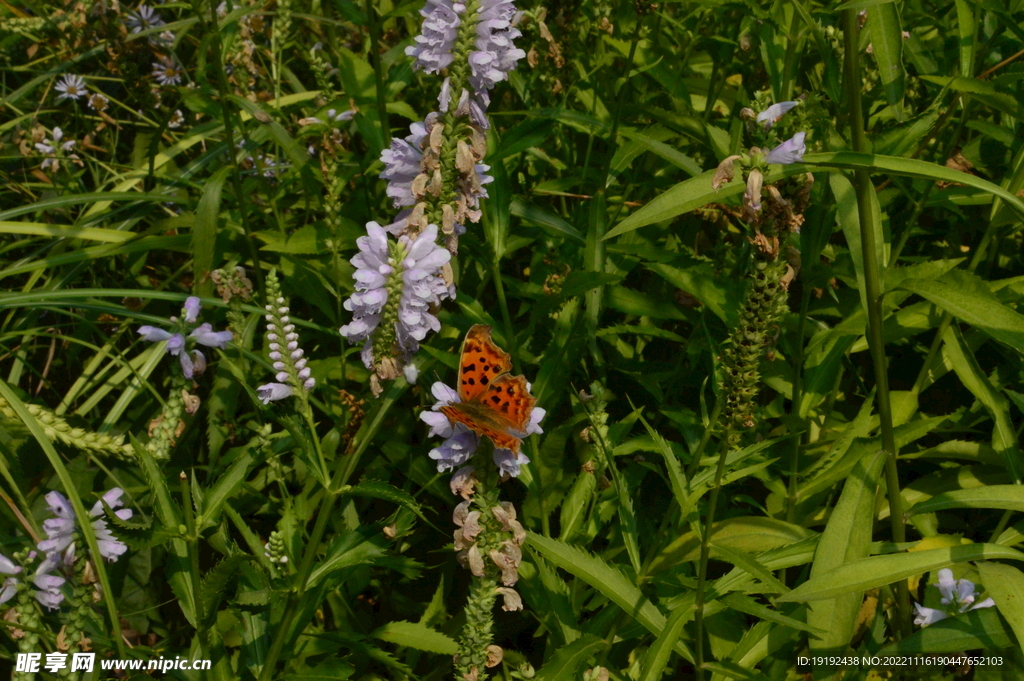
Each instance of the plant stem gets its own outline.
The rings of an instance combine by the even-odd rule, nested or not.
[[[230,92],[223,61],[216,7],[216,0],[208,0],[212,25],[205,21],[200,6],[200,2],[196,0],[194,10],[206,33],[211,37],[210,43],[213,59],[213,68],[217,75],[217,83],[224,124],[228,158],[233,168],[232,183],[250,258],[252,259],[257,288],[261,297],[265,298],[265,285],[258,252],[253,239],[246,206],[249,200],[244,191],[241,180],[241,169],[238,163],[229,98]]]
[[[863,253],[866,300],[868,307],[868,338],[877,387],[876,396],[883,450],[887,453],[885,474],[893,543],[905,543],[905,529],[897,466],[897,449],[895,441],[884,344],[881,280],[881,266],[876,251],[882,246],[875,241],[878,231],[872,202],[875,190],[867,170],[859,170],[854,173]],[[850,120],[853,151],[870,154],[870,148],[865,134],[861,95],[861,78],[859,62],[857,10],[844,10],[845,73],[844,77]],[[906,579],[896,583],[896,597],[895,632],[898,638],[903,638],[910,609]]]
[[[202,622],[203,616],[199,599],[201,584],[201,576],[199,562],[199,554],[198,539],[193,504],[189,487],[188,475],[182,470],[179,479],[186,529],[188,536],[187,545],[188,549],[193,595],[192,607],[197,621],[197,636],[201,652],[205,658],[207,652],[206,637],[206,628]]]
[[[379,49],[380,29],[372,0],[365,0],[365,9],[369,25],[373,70],[374,68],[377,111],[382,132],[386,145],[390,136],[390,128],[388,115],[386,107],[386,96],[384,82],[384,67],[381,62]]]
[[[722,486],[722,482],[728,454],[731,449],[729,442],[731,427],[727,426],[720,443],[719,455],[714,484],[709,497],[707,513],[704,528],[701,539],[701,550],[698,568],[698,581],[695,595],[694,614],[695,633],[694,650],[696,673],[696,681],[704,681],[703,661],[704,652],[703,648],[704,630],[703,626],[707,568],[710,551],[710,542],[718,501]]]

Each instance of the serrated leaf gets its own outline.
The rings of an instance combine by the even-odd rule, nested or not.
[[[612,601],[652,633],[659,635],[665,627],[666,618],[618,568],[587,552],[559,541],[528,531],[527,542],[553,564],[580,578]],[[692,661],[692,653],[680,641],[675,648],[685,658]]]
[[[328,550],[326,556],[312,572],[307,583],[307,589],[311,589],[331,574],[341,569],[352,566],[372,563],[377,559],[385,555],[385,548],[381,546],[383,535],[379,530],[375,531],[371,528],[363,527],[340,537]]]
[[[1024,485],[990,485],[983,487],[950,491],[935,496],[914,506],[906,514],[910,516],[957,508],[988,508],[1020,511],[1024,511]]]
[[[458,645],[456,641],[448,636],[439,632],[432,628],[423,624],[406,621],[392,621],[377,629],[370,634],[371,637],[394,644],[428,652],[451,656],[458,652]]]
[[[589,634],[585,634],[578,639],[557,650],[538,672],[534,678],[538,681],[560,681],[577,678],[580,669],[590,656],[597,654],[605,645],[604,640]]]
[[[349,495],[381,499],[404,507],[426,522],[430,523],[423,513],[422,508],[411,495],[387,483],[380,481],[366,481],[351,487],[344,492]]]
[[[219,520],[221,510],[226,502],[241,486],[244,482],[249,469],[253,461],[252,456],[247,452],[241,455],[218,479],[215,485],[208,492],[203,505],[203,522],[198,531],[214,526]]]
[[[200,602],[202,611],[201,624],[203,628],[211,627],[217,616],[217,609],[229,590],[232,583],[236,579],[239,566],[246,561],[252,558],[246,554],[237,553],[228,556],[220,561],[210,570],[203,577],[200,588]]]

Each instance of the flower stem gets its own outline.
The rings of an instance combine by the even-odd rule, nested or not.
[[[855,174],[855,185],[858,207],[863,254],[866,299],[868,307],[868,338],[877,387],[876,398],[880,421],[882,447],[887,454],[885,474],[893,543],[905,543],[905,529],[896,458],[898,452],[895,441],[884,344],[881,280],[881,265],[876,254],[881,245],[876,242],[877,226],[872,202],[874,189],[868,170],[857,170]],[[870,154],[870,148],[865,134],[861,95],[861,77],[859,63],[857,10],[844,10],[845,82],[853,151]],[[903,637],[910,612],[909,596],[906,579],[896,583],[896,597],[895,632],[898,638]]]
[[[365,0],[365,9],[369,25],[369,29],[372,58],[371,62],[373,66],[375,77],[376,105],[382,133],[382,139],[387,140],[390,136],[390,128],[388,115],[386,107],[386,98],[384,78],[384,67],[382,63],[379,49],[380,35],[380,26],[372,0]]]

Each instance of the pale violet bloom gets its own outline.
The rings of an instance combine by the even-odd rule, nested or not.
[[[5,556],[0,553],[0,575],[8,575],[0,585],[0,606],[15,596],[17,592],[18,579],[13,576],[22,572],[22,567],[15,564]]]
[[[137,12],[129,12],[126,22],[129,28],[132,33],[138,33],[146,30],[164,25],[165,23],[160,16],[156,13],[154,9],[146,5],[141,5]]]
[[[350,260],[357,269],[354,275],[356,292],[344,303],[345,309],[353,312],[353,320],[338,331],[352,343],[364,342],[362,358],[367,368],[373,368],[372,337],[380,322],[381,314],[388,300],[389,286],[395,289],[394,275],[400,273],[402,278],[395,329],[398,343],[408,358],[416,351],[428,332],[439,330],[440,324],[430,308],[447,298],[454,298],[454,287],[447,286],[440,275],[440,268],[451,259],[450,253],[435,243],[438,230],[436,225],[429,225],[414,240],[403,234],[398,243],[405,255],[401,262],[392,262],[386,231],[377,223],[371,221],[367,226],[367,235],[356,239],[360,253]]]
[[[489,91],[499,82],[507,79],[509,72],[515,69],[518,61],[527,55],[523,50],[515,47],[513,40],[521,36],[521,32],[512,25],[517,12],[512,0],[481,0],[476,27],[475,51],[469,54],[470,73],[469,80],[476,97],[485,109],[489,104]]]
[[[424,17],[420,35],[415,37],[415,44],[406,48],[406,54],[414,58],[414,68],[429,73],[437,73],[451,65],[454,59],[453,49],[461,21],[459,15],[465,12],[465,5],[451,0],[428,0],[420,14]]]
[[[347,110],[338,112],[334,109],[329,109],[327,114],[328,119],[333,122],[345,122],[353,119],[356,113],[356,110]]]
[[[440,331],[440,323],[435,315],[430,311],[432,306],[438,306],[443,299],[454,298],[454,294],[439,275],[440,268],[451,260],[451,253],[436,243],[438,229],[436,225],[429,225],[418,236],[415,241],[409,242],[408,237],[401,237],[400,243],[404,240],[406,258],[401,262],[403,284],[398,316],[397,337],[400,346],[410,356],[418,350],[420,341],[424,340],[428,333]]]
[[[199,298],[195,296],[189,296],[184,303],[184,319],[186,323],[195,323],[201,309],[201,302]]]
[[[767,155],[765,159],[767,163],[782,164],[790,164],[802,162],[806,147],[804,142],[805,138],[805,132],[798,132],[791,138],[770,151]]]
[[[521,452],[517,455],[512,450],[501,448],[495,448],[493,452],[493,460],[503,477],[518,477],[521,471],[521,466],[529,463],[530,459]]]
[[[914,621],[914,625],[925,627],[947,618],[948,616],[944,611],[925,607],[915,602],[914,606],[916,614]]]
[[[166,351],[173,356],[178,356],[181,351],[184,347],[186,343],[185,338],[182,334],[176,333],[169,339],[166,347]]]
[[[69,99],[76,100],[87,93],[84,79],[77,75],[65,74],[55,87],[55,90],[60,93],[57,100],[62,100]]]
[[[915,603],[915,610],[917,614],[914,623],[920,626],[927,626],[953,615],[975,609],[992,607],[996,604],[991,597],[979,602],[975,602],[978,595],[974,583],[966,579],[955,580],[951,569],[945,568],[939,570],[937,587],[942,597],[940,601],[942,605],[948,606],[947,610],[943,610],[928,608]]]
[[[203,323],[189,334],[189,338],[194,338],[197,342],[205,346],[220,349],[224,349],[227,342],[233,340],[233,333],[229,331],[214,332],[210,323]]]
[[[165,330],[149,325],[143,325],[136,331],[141,335],[143,340],[151,342],[158,342],[167,340],[171,338],[172,334]]]
[[[757,122],[763,123],[766,130],[770,129],[782,116],[790,110],[798,106],[799,101],[787,101],[774,104],[764,111],[758,114],[756,118]]]
[[[74,562],[75,550],[75,542],[80,538],[75,513],[67,499],[59,491],[51,491],[45,498],[51,510],[56,517],[45,520],[42,526],[48,538],[38,544],[39,550],[50,556],[62,555],[65,563],[69,565]],[[97,501],[89,512],[92,527],[98,543],[101,556],[113,562],[127,550],[127,546],[111,533],[103,516],[104,510],[102,501]],[[103,500],[114,510],[124,505],[120,498],[124,492],[119,488],[114,488],[103,495]],[[129,520],[133,515],[132,509],[115,510],[115,515],[123,520]]]
[[[939,571],[938,587],[942,596],[941,603],[945,605],[950,605],[962,612],[979,608],[994,606],[994,601],[990,598],[975,604],[975,600],[978,593],[975,589],[975,584],[969,580],[965,579],[954,580],[952,569],[944,568]]]
[[[392,198],[394,207],[413,206],[416,202],[411,187],[414,179],[421,173],[422,149],[422,142],[426,135],[426,130],[423,122],[415,122],[410,127],[410,134],[403,139],[393,138],[390,147],[382,151],[381,159],[386,168],[380,173],[380,178],[388,180],[387,195]]]
[[[37,589],[35,596],[38,602],[45,607],[52,610],[58,608],[64,597],[59,588],[65,583],[64,578],[50,574],[57,568],[60,560],[55,554],[48,554],[33,575],[33,582]]]
[[[293,395],[293,389],[290,385],[279,383],[268,383],[257,388],[257,393],[259,398],[265,405],[272,401],[276,401],[284,399]]]

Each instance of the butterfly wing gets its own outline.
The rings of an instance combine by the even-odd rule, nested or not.
[[[532,411],[536,401],[527,388],[525,377],[504,374],[490,382],[486,389],[475,400],[443,406],[439,410],[446,415],[452,423],[461,423],[480,435],[489,437],[497,448],[506,448],[518,453],[522,438],[526,437]]]
[[[458,382],[458,391],[460,399],[463,403],[476,400],[486,391],[494,380],[510,371],[512,367],[510,355],[497,346],[491,338],[491,327],[484,325],[474,325],[468,332],[461,349]]]

